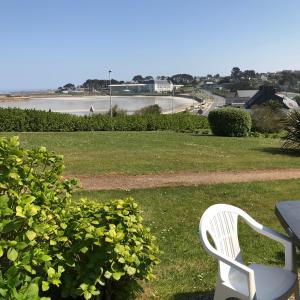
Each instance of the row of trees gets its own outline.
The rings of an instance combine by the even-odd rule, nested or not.
[[[109,84],[110,84],[110,81],[106,79],[87,79],[83,84],[79,86],[79,88],[83,88],[89,91],[107,89]],[[168,76],[157,76],[156,79],[161,80],[168,80],[175,84],[179,84],[186,85],[191,84],[195,82],[195,78],[192,75],[188,74],[176,74],[170,77]],[[142,75],[135,75],[132,79],[132,81],[138,83],[143,83],[151,81],[149,80],[154,80],[154,76],[147,76],[143,77]],[[70,91],[74,91],[76,88],[75,84],[69,83],[57,89],[57,92]],[[118,81],[114,79],[111,79],[111,83],[114,84],[121,84],[125,82],[123,81]]]
[[[88,79],[82,84],[82,88],[88,89],[90,91],[96,90],[107,89],[110,82],[109,80],[92,79]],[[124,81],[118,81],[114,79],[111,79],[111,84],[117,84],[124,83]]]
[[[258,89],[260,85],[272,85],[278,90],[288,91],[295,92],[300,92],[300,71],[296,71],[286,70],[280,72],[272,73],[259,73],[254,70],[247,70],[243,71],[238,67],[233,67],[230,76],[219,77],[208,75],[206,79],[214,79],[214,82],[225,85],[229,89],[232,91],[236,91],[238,89]]]
[[[192,75],[188,74],[176,74],[172,76],[164,76],[164,75],[155,77],[158,80],[166,80],[170,81],[175,84],[179,84],[186,85],[194,83],[197,80]],[[154,79],[152,76],[148,76],[144,77],[141,75],[135,75],[132,79],[132,81],[136,82],[141,83],[151,80],[155,80]]]

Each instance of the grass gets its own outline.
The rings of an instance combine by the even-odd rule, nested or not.
[[[185,171],[212,171],[245,170],[276,168],[300,168],[299,156],[290,154],[280,151],[281,140],[277,139],[265,138],[232,138],[209,136],[202,136],[185,133],[165,132],[86,132],[64,133],[1,133],[2,136],[19,135],[24,148],[31,148],[43,145],[49,149],[65,156],[66,174],[79,175],[92,175],[109,173],[140,174]]]
[[[274,213],[275,202],[280,200],[299,199],[300,189],[299,180],[290,180],[259,183],[202,186],[196,187],[181,187],[126,191],[78,192],[76,197],[87,197],[98,201],[131,196],[139,203],[144,212],[145,220],[157,238],[157,242],[162,252],[160,265],[156,267],[156,280],[144,284],[145,292],[140,299],[162,299],[181,300],[206,299],[205,297],[213,293],[217,271],[217,263],[212,257],[208,256],[199,243],[198,236],[198,227],[199,219],[206,208],[215,203],[228,203],[240,207],[253,216],[256,220],[277,230],[283,231]],[[239,235],[245,263],[253,262],[267,264],[282,265],[284,260],[283,249],[279,244],[272,241],[255,233],[244,224],[240,224]]]

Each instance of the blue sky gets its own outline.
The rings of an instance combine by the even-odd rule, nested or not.
[[[137,74],[148,75],[170,75],[178,73],[189,73],[194,75],[219,74],[229,74],[232,66],[238,66],[242,69],[254,69],[261,72],[288,69],[300,69],[300,41],[299,37],[300,21],[300,0],[205,0],[113,0],[50,0],[46,1],[36,0],[0,0],[0,90],[23,89],[54,88],[68,82],[79,84],[90,78],[106,78],[108,69],[113,69],[113,78],[127,80]]]

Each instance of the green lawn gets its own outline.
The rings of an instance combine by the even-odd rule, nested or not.
[[[241,207],[260,222],[273,228],[283,231],[274,213],[275,202],[279,200],[300,199],[300,186],[298,180],[278,181],[264,183],[238,184],[191,187],[160,188],[160,189],[125,191],[81,192],[76,197],[84,196],[99,201],[115,198],[132,196],[140,205],[144,212],[145,220],[152,230],[163,253],[161,257],[161,264],[155,268],[157,279],[150,283],[144,284],[145,292],[141,299],[167,299],[178,300],[207,299],[199,297],[213,292],[217,267],[216,261],[205,253],[198,241],[198,227],[199,219],[206,208],[215,203],[229,203]],[[240,224],[240,240],[245,262],[282,265],[283,261],[283,249],[280,245],[253,232],[244,224]]]
[[[197,136],[192,134],[169,132],[86,132],[64,133],[15,133],[20,136],[23,146],[32,148],[43,145],[49,149],[65,155],[66,174],[81,175],[91,175],[108,173],[141,174],[164,172],[189,171],[242,170],[273,168],[300,168],[299,156],[284,153],[280,151],[281,140],[277,139],[265,138],[232,138],[208,136]],[[13,133],[2,133],[2,135],[13,135]]]

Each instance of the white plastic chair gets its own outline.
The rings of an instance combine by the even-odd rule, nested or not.
[[[214,300],[221,300],[233,297],[240,299],[256,300],[287,299],[294,291],[295,295],[295,299],[299,299],[299,289],[294,256],[294,248],[290,240],[285,236],[257,222],[245,212],[238,208],[230,205],[222,204],[217,204],[208,208],[204,213],[200,221],[199,227],[200,239],[204,247],[208,252],[219,260],[219,271],[215,293]],[[255,264],[247,266],[243,263],[238,238],[238,217],[240,217],[251,227],[256,231],[284,245],[285,249],[285,268],[278,268]],[[212,246],[209,240],[209,235],[214,243]]]

